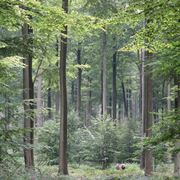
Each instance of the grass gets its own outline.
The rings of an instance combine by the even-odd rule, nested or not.
[[[23,169],[17,169],[13,176],[6,178],[0,178],[0,179],[7,180],[5,179],[12,180],[128,180],[160,180],[169,180],[173,179],[172,172],[173,165],[172,167],[168,165],[164,165],[157,167],[157,171],[155,172],[153,177],[146,177],[144,176],[144,172],[140,169],[138,164],[125,164],[127,165],[125,170],[116,170],[115,165],[116,164],[112,164],[108,169],[104,170],[100,169],[101,168],[97,166],[70,164],[68,168],[69,170],[69,176],[59,176],[57,172],[58,172],[58,166],[42,166],[36,167],[36,173],[32,172],[26,173],[28,172],[23,171]]]

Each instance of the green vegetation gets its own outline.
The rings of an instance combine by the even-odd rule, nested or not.
[[[0,179],[23,179],[142,179],[178,179],[180,175],[180,72],[179,9],[180,5],[178,0],[70,0],[0,0]],[[128,167],[124,170],[119,170],[115,167],[117,163],[123,163]]]

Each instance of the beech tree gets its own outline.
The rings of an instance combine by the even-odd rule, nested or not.
[[[31,0],[22,1],[16,0],[0,0],[0,7],[0,152],[0,179],[30,179],[50,179],[54,178],[61,179],[70,172],[71,177],[86,179],[107,178],[105,174],[111,174],[112,178],[121,178],[122,173],[124,177],[136,179],[142,178],[142,171],[139,166],[144,170],[144,174],[153,178],[171,178],[180,176],[179,167],[180,155],[179,151],[180,127],[179,123],[180,89],[179,78],[180,74],[179,47],[179,11],[178,0],[136,0],[124,1],[116,0],[112,1],[102,0],[78,0],[74,1],[62,0],[62,8],[60,8],[58,0],[35,1]],[[128,164],[126,170],[120,173],[112,164],[123,163]],[[37,161],[37,169],[33,163]],[[21,163],[24,154],[24,164]]]
[[[66,68],[67,50],[67,34],[68,30],[67,25],[66,25],[61,33],[62,33],[60,40],[61,45],[60,46],[60,69],[59,73],[60,79],[60,119],[60,132],[59,153],[59,172],[63,174],[68,174],[67,159],[67,96],[66,77]],[[63,0],[62,3],[62,7],[65,12],[68,13],[68,0]]]
[[[152,79],[151,70],[148,65],[148,64],[152,57],[150,56],[152,56],[149,52],[145,51],[143,53],[143,67],[142,71],[143,77],[142,76],[143,81],[142,86],[142,101],[143,99],[142,108],[143,106],[142,112],[143,128],[143,132],[146,138],[147,137],[151,137],[152,135],[152,129],[151,131],[152,125],[152,109],[153,111],[152,104]],[[151,151],[146,149],[147,150],[144,150],[142,155],[144,156],[143,161],[144,161],[145,175],[149,176],[152,175],[153,168],[153,164],[152,153]]]
[[[24,47],[30,50],[28,51],[27,52],[24,48],[24,58],[23,62],[25,66],[23,70],[23,88],[24,112],[24,126],[25,130],[24,137],[24,145],[25,143],[24,152],[24,158],[25,166],[28,168],[33,168],[34,164],[34,156],[33,147],[32,147],[34,143],[34,115],[33,111],[34,107],[34,101],[33,103],[34,94],[32,76],[32,53],[30,49],[30,45],[32,44],[32,29],[26,24],[24,24],[22,28],[22,33],[24,41]]]
[[[180,76],[175,74],[174,81],[174,83],[177,87],[175,102],[175,112],[177,116],[179,116],[180,104],[180,78],[179,78]],[[180,175],[180,152],[176,152],[175,154],[174,163],[175,161],[174,169],[174,173],[176,177],[179,177]],[[180,149],[180,143],[178,139],[177,139],[175,143],[175,147],[177,151],[179,147]]]

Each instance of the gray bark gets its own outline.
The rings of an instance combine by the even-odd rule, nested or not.
[[[102,105],[103,113],[103,117],[106,117],[107,113],[107,54],[106,54],[107,49],[106,45],[107,47],[107,36],[106,32],[103,32],[102,37],[102,42],[103,40],[102,45],[102,69],[103,73],[102,78],[103,87],[102,92]]]
[[[61,32],[66,36],[61,35],[60,41],[61,45],[60,56],[60,69],[59,73],[60,77],[60,95],[61,93],[60,100],[60,132],[59,153],[60,157],[59,158],[59,173],[62,174],[66,175],[68,174],[67,159],[67,96],[66,77],[66,68],[67,50],[67,35],[68,31],[67,26],[65,26],[63,31]],[[68,0],[62,0],[62,8],[67,14],[68,12]]]
[[[82,74],[82,69],[80,68],[78,68],[77,84],[77,109],[76,107],[78,115],[80,118],[81,108],[81,88]],[[81,52],[80,47],[79,47],[77,51],[77,61],[78,65],[81,65]],[[77,45],[80,46],[79,44]]]
[[[180,76],[176,75],[175,79],[174,80],[175,84],[177,87],[177,89],[175,101],[175,112],[177,116],[179,116],[180,108]],[[180,177],[180,152],[176,152],[174,159],[174,173],[176,177]],[[180,147],[180,140],[178,139],[177,138],[175,145],[175,149],[179,149]]]
[[[34,124],[34,119],[33,108],[34,110],[33,102],[34,94],[33,90],[32,71],[32,56],[30,52],[26,52],[26,54],[24,51],[24,58],[23,62],[25,65],[24,69],[23,70],[23,89],[24,111],[24,127],[26,131],[25,130],[24,137],[24,146],[25,144],[24,153],[24,157],[25,167],[29,169],[32,169],[34,166],[34,155],[33,148],[28,146],[32,146],[34,143],[34,130],[33,132]],[[22,28],[22,33],[24,41],[25,48],[24,49],[25,51],[29,48],[29,44],[32,43],[29,36],[32,34],[32,29],[26,24],[24,24]]]
[[[142,96],[143,96],[142,110],[143,118],[142,116],[143,122],[143,132],[146,137],[151,137],[152,133],[151,129],[153,121],[152,118],[152,114],[151,114],[153,110],[152,105],[152,79],[151,70],[149,66],[147,64],[151,58],[152,54],[151,55],[148,51],[144,51],[144,63],[146,63],[146,65],[143,64],[143,84],[143,92]],[[144,158],[145,174],[147,176],[151,176],[153,171],[153,160],[152,153],[151,151],[146,149],[143,154],[144,154]]]

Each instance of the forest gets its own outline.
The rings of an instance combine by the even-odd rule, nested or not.
[[[180,0],[174,0],[0,0],[0,180],[119,180],[123,179],[142,180],[167,180],[180,179],[180,33]]]

